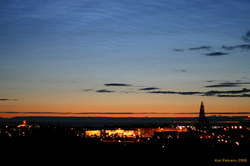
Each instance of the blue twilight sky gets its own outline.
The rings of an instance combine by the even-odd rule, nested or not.
[[[15,99],[26,102],[36,94],[42,98],[50,95],[73,94],[79,96],[93,93],[100,89],[115,91],[138,92],[138,88],[156,87],[163,91],[188,92],[193,91],[224,90],[239,90],[250,87],[250,42],[243,40],[243,36],[250,37],[247,33],[250,29],[250,0],[244,0],[104,0],[0,0],[0,9],[0,98]],[[106,83],[121,83],[134,85],[129,87],[123,86],[105,86]],[[234,98],[241,97],[242,93],[228,93],[227,95],[238,95]],[[206,87],[214,84],[222,84],[222,86]],[[233,84],[223,86],[226,82]],[[249,91],[245,92],[246,97]],[[147,93],[143,95],[153,95]]]

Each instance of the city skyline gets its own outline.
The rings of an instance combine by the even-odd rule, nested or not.
[[[125,117],[153,117],[198,116],[200,101],[204,101],[207,115],[219,115],[250,116],[250,96],[250,13],[249,9],[250,5],[249,0],[226,0],[214,1],[208,0],[202,1],[192,0],[188,1],[160,0],[151,1],[113,0],[103,2],[99,0],[69,1],[64,0],[49,2],[28,0],[23,2],[17,0],[10,2],[4,1],[0,2],[0,12],[1,16],[0,25],[0,117],[31,116],[90,116]]]

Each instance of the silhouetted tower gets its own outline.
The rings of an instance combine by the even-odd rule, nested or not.
[[[199,119],[200,121],[206,118],[205,115],[205,110],[203,102],[201,102],[200,108]]]
[[[208,129],[209,127],[208,121],[205,115],[205,108],[203,102],[201,102],[199,115],[198,128],[201,129]]]

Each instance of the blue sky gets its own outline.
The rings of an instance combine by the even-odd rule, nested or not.
[[[250,29],[250,0],[244,0],[153,0],[109,0],[105,1],[97,0],[55,0],[51,1],[45,0],[1,0],[0,5],[0,55],[1,59],[0,64],[0,98],[16,98],[27,101],[33,94],[48,91],[43,97],[49,94],[64,94],[78,92],[87,94],[92,92],[82,92],[82,89],[105,89],[104,83],[120,82],[134,85],[133,90],[139,87],[157,87],[164,90],[181,91],[206,91],[205,85],[209,85],[208,80],[216,80],[216,84],[235,81],[250,82],[250,49],[236,48],[232,50],[221,49],[223,45],[227,46],[250,45],[241,39]],[[238,90],[244,88],[249,88],[249,84],[243,84],[238,87],[231,86],[220,88],[220,90]],[[196,48],[208,45],[209,49],[188,50],[192,48]],[[227,55],[208,56],[209,53],[227,53]],[[177,51],[173,49],[180,49],[183,51]]]

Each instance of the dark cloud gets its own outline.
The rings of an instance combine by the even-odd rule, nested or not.
[[[215,88],[230,87],[240,87],[238,86],[243,85],[250,84],[250,82],[241,82],[241,80],[237,80],[236,82],[225,82],[217,84],[205,86],[207,88]]]
[[[0,101],[8,101],[10,99],[2,98],[1,97]]]
[[[103,85],[108,86],[118,86],[120,87],[123,86],[121,87],[126,86],[131,86],[133,85],[122,83],[108,83]]]
[[[228,51],[234,50],[237,49],[246,50],[250,50],[250,44],[239,44],[237,45],[230,45],[232,46],[223,45],[222,44],[221,49]],[[199,46],[201,47],[196,47],[188,48],[188,50],[193,51],[205,50],[206,51],[210,50],[213,47],[209,46]],[[216,51],[214,52],[204,54],[207,56],[220,56],[226,55],[230,54],[226,52]],[[250,41],[250,30],[246,32],[242,37],[243,41],[244,41],[249,43]],[[173,49],[174,51],[178,52],[182,52],[185,50],[183,49]]]
[[[242,37],[243,41],[248,42],[250,42],[250,30],[246,32]]]
[[[192,51],[199,50],[207,50],[211,49],[211,46],[199,46],[201,47],[196,47],[190,48],[188,49]]]
[[[211,82],[215,82],[217,80],[209,80],[205,81],[210,83]]]
[[[149,87],[140,89],[139,90],[147,91],[152,90],[157,90],[161,88],[152,87]]]
[[[192,91],[183,92],[171,91],[152,91],[147,93],[161,94],[172,94],[187,95],[191,95],[202,94],[202,92]]]
[[[237,83],[220,83],[218,84],[217,84],[205,86],[207,88],[213,88],[226,87],[237,87],[240,85]]]
[[[176,92],[170,91],[152,91],[147,93],[160,94],[178,94]]]
[[[199,46],[201,47],[196,47],[188,48],[188,50],[192,51],[205,50],[210,50],[211,48],[211,46]],[[172,49],[177,52],[182,52],[186,50],[183,49]]]
[[[250,97],[250,94],[241,94],[239,95],[217,95],[217,97]]]
[[[100,93],[115,93],[113,92],[120,93],[141,93],[138,91],[144,91],[145,93],[156,94],[166,94],[185,95],[192,95],[205,96],[224,97],[249,97],[250,89],[245,88],[238,90],[219,90],[199,91],[176,91],[160,90],[160,88],[156,87],[142,87],[142,88],[135,90],[129,90],[123,91],[125,90],[118,91],[120,90],[116,91],[107,89],[94,90],[95,92]],[[204,87],[209,88],[217,88],[234,87],[238,87],[241,85],[243,85],[250,84],[250,82],[244,82],[241,80],[237,80],[234,82],[224,82],[212,85],[208,85]],[[119,83],[110,83],[108,84],[103,84],[106,86],[115,86],[119,87],[128,86],[133,86],[129,84]],[[205,82],[214,82],[217,80],[209,80]],[[91,91],[94,89],[85,89],[85,91]]]
[[[241,49],[244,50],[250,50],[250,44],[240,44],[242,45],[228,46],[224,46],[223,44],[222,49],[227,50]]]
[[[17,99],[12,99],[4,98],[0,98],[0,101],[17,101]]]
[[[185,95],[193,95],[202,94],[202,92],[197,92],[193,91],[195,92],[179,92],[176,94]]]
[[[205,54],[207,56],[219,56],[228,55],[228,53],[222,52],[213,52]]]
[[[250,92],[250,89],[244,88],[241,90],[235,90],[223,91],[219,91],[215,90],[204,92],[204,95],[207,96],[213,96],[218,95],[216,96],[223,94],[227,95],[228,93],[228,95],[233,94],[237,94],[246,93]]]
[[[250,92],[250,89],[244,88],[240,90],[221,91],[215,90],[205,92],[193,91],[185,91],[181,92],[175,91],[151,91],[147,93],[158,94],[169,94],[186,95],[195,95],[208,96],[225,97],[250,97],[249,95],[250,95],[250,94],[249,94],[245,94]]]
[[[96,90],[97,93],[110,93],[115,92],[115,91],[104,89],[99,89],[101,90]]]

